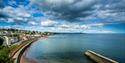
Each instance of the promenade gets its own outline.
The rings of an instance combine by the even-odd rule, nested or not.
[[[22,42],[23,43],[19,45],[10,55],[10,56],[14,61],[14,63],[20,63],[20,59],[26,48],[32,44],[34,42],[38,40],[38,38],[41,38],[39,37],[35,37],[37,38],[33,38]]]

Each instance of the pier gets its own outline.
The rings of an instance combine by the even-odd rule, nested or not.
[[[111,59],[99,54],[94,52],[90,50],[87,50],[85,53],[85,55],[97,63],[120,63],[116,61]]]

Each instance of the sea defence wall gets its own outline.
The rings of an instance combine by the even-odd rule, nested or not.
[[[120,63],[111,59],[101,55],[90,50],[87,50],[85,53],[85,55],[94,61],[98,63]]]
[[[31,44],[39,39],[40,38],[36,38],[34,39],[23,47],[19,52],[18,57],[17,55],[17,59],[15,63],[20,63],[21,56],[22,56],[24,52]],[[24,63],[25,63],[25,62],[24,61]]]
[[[14,63],[20,63],[20,61],[21,57],[24,52],[33,42],[37,41],[40,37],[35,37],[37,38],[33,38],[28,40],[23,41],[21,45],[20,43],[20,46],[16,47],[18,48],[14,50],[10,55],[10,56],[12,59],[13,61],[14,59]]]

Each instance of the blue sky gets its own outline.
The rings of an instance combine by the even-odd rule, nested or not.
[[[67,32],[74,33],[72,32],[91,33],[125,33],[125,4],[124,6],[125,0],[0,0],[0,28],[13,28],[29,30],[36,30],[40,31],[59,32]]]

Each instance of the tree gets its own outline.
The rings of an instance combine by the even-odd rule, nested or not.
[[[9,55],[10,51],[9,48],[2,46],[0,46],[0,63],[13,63],[13,61],[12,61],[10,57],[9,59]]]

